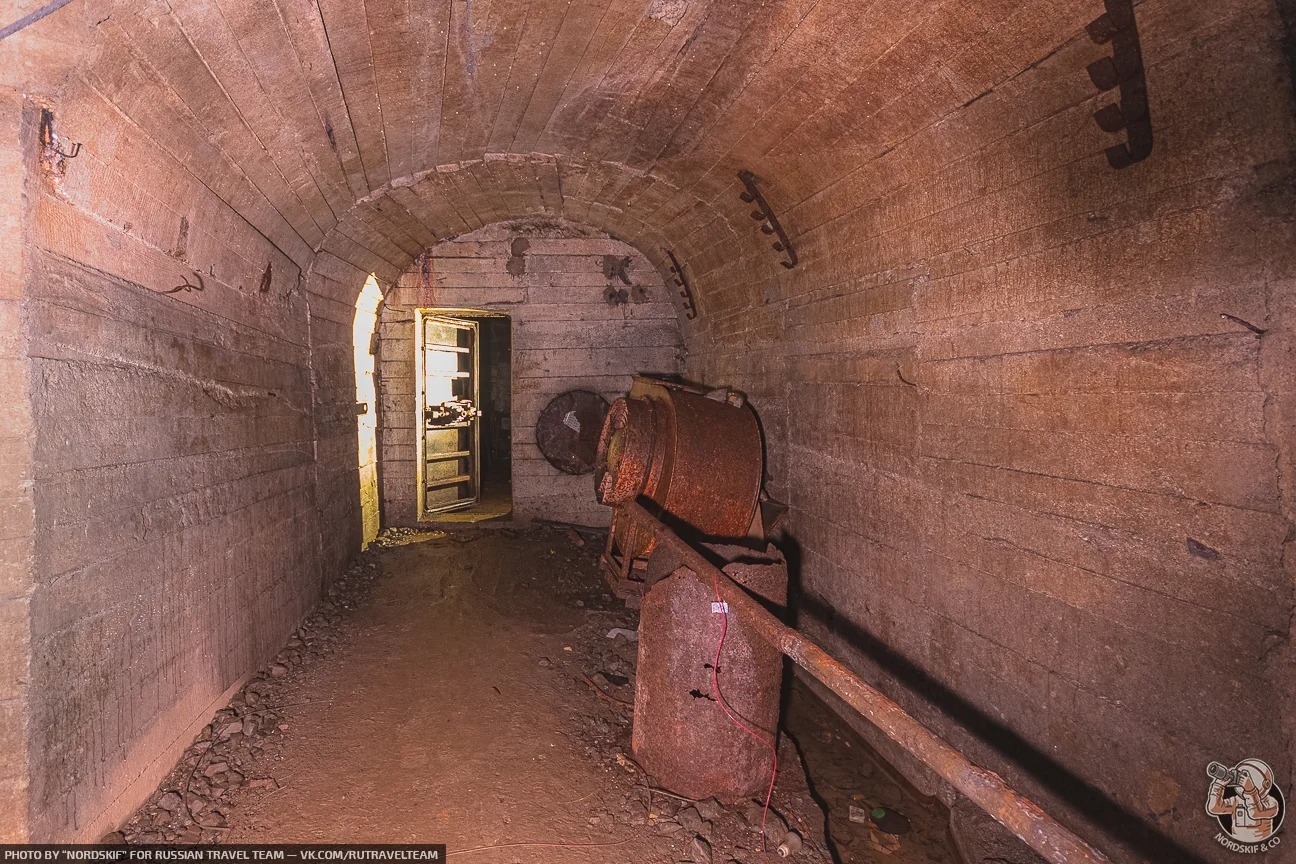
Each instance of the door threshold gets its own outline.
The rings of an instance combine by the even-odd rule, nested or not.
[[[418,523],[423,526],[461,525],[495,521],[512,522],[513,508],[511,502],[482,502],[463,509],[427,515]]]

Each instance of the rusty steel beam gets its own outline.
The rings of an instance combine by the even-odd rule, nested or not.
[[[730,613],[741,617],[745,626],[763,638],[849,704],[867,720],[1053,864],[1110,864],[1109,859],[1007,784],[996,774],[979,766],[903,710],[901,706],[857,676],[798,631],[785,625],[690,545],[633,500],[621,505],[620,510],[656,537],[660,545],[670,549],[679,562],[710,588],[716,575],[723,600],[729,604]]]

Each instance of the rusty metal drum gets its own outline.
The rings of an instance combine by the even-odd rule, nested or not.
[[[588,473],[594,469],[600,433],[609,404],[602,396],[587,390],[571,390],[559,395],[549,402],[539,415],[536,426],[537,445],[545,459],[560,471],[575,475]]]
[[[642,600],[632,740],[633,753],[641,766],[669,791],[694,799],[716,798],[726,803],[765,793],[773,769],[770,746],[749,735],[723,712],[711,674],[722,629],[722,613],[713,610],[714,590],[686,571],[678,571],[649,587]],[[728,710],[768,742],[773,740],[778,725],[783,666],[780,652],[745,626],[741,618],[731,613],[716,676]],[[764,553],[737,546],[708,546],[714,556],[729,561],[723,571],[773,607],[784,607],[787,597],[787,570],[784,558],[771,546]]]
[[[756,513],[764,471],[763,446],[757,417],[748,404],[739,405],[686,387],[648,379],[637,379],[630,395],[612,403],[599,440],[597,490],[600,501],[611,506],[642,497],[656,504],[675,526],[707,539],[739,539],[748,535]],[[652,550],[652,538],[618,524],[613,527],[615,544],[630,559],[644,557]]]

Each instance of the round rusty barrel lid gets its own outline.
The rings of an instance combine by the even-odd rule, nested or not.
[[[601,504],[615,506],[635,498],[644,492],[653,451],[655,424],[655,413],[651,400],[624,397],[616,400],[607,412],[599,440],[596,465],[600,473],[596,480],[596,496]]]
[[[541,412],[536,425],[536,436],[538,447],[547,461],[564,473],[579,475],[592,471],[595,466],[600,433],[608,407],[607,400],[595,393],[584,390],[571,390],[556,396]]]

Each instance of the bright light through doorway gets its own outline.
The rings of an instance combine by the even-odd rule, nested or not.
[[[363,543],[366,547],[376,537],[380,527],[377,468],[377,421],[378,411],[375,381],[375,358],[371,348],[383,294],[374,275],[370,273],[356,302],[353,335],[356,387],[359,480],[360,498],[363,526]]]

